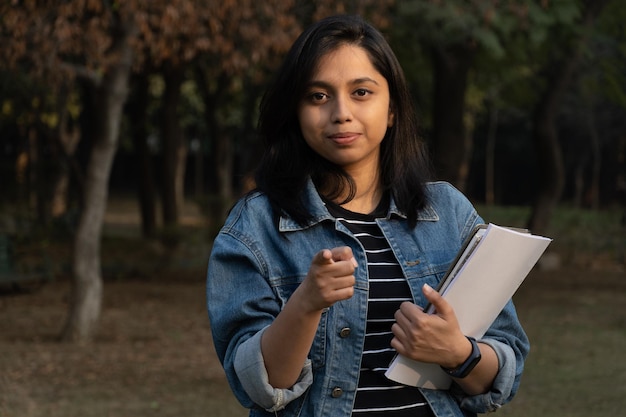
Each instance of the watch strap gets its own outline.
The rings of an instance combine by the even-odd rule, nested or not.
[[[441,367],[446,373],[452,377],[457,378],[464,378],[471,372],[481,359],[481,353],[477,343],[476,339],[472,337],[466,336],[466,337],[470,342],[472,346],[472,350],[468,358],[459,366],[455,368],[449,368]]]

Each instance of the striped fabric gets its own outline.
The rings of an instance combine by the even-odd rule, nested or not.
[[[361,243],[366,252],[370,287],[369,293],[365,343],[357,393],[353,410],[353,417],[422,417],[434,415],[420,392],[415,388],[396,383],[386,378],[384,373],[396,353],[389,345],[392,338],[391,327],[394,322],[394,314],[402,302],[412,300],[409,288],[401,269],[387,241],[375,221],[377,212],[382,211],[382,216],[386,215],[386,206],[369,216],[348,211],[335,204],[327,202],[330,213],[345,225]]]

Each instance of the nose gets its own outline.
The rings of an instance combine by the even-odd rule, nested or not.
[[[339,95],[333,100],[332,117],[332,121],[335,123],[344,123],[352,120],[352,115],[350,105],[350,99]]]

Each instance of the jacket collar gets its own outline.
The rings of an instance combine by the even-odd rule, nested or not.
[[[308,206],[312,216],[306,225],[301,225],[288,216],[283,214],[279,217],[279,232],[285,232],[303,230],[313,226],[326,220],[335,221],[335,219],[329,212],[325,204],[319,195],[311,179],[309,178],[305,187],[303,194],[305,204]],[[439,217],[437,213],[431,205],[427,202],[424,208],[418,214],[417,221],[438,221]],[[406,215],[398,208],[392,196],[391,198],[389,211],[387,217],[389,219],[394,216],[406,219]]]

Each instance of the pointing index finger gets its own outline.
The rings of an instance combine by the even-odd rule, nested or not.
[[[332,252],[328,249],[324,249],[315,254],[315,255],[312,260],[312,264],[323,265],[329,265],[333,263],[334,262],[332,258],[333,258]]]
[[[350,261],[355,268],[359,265],[353,255],[351,248],[347,246],[342,246],[344,247],[339,247],[332,249],[332,259],[337,262],[340,261]]]

